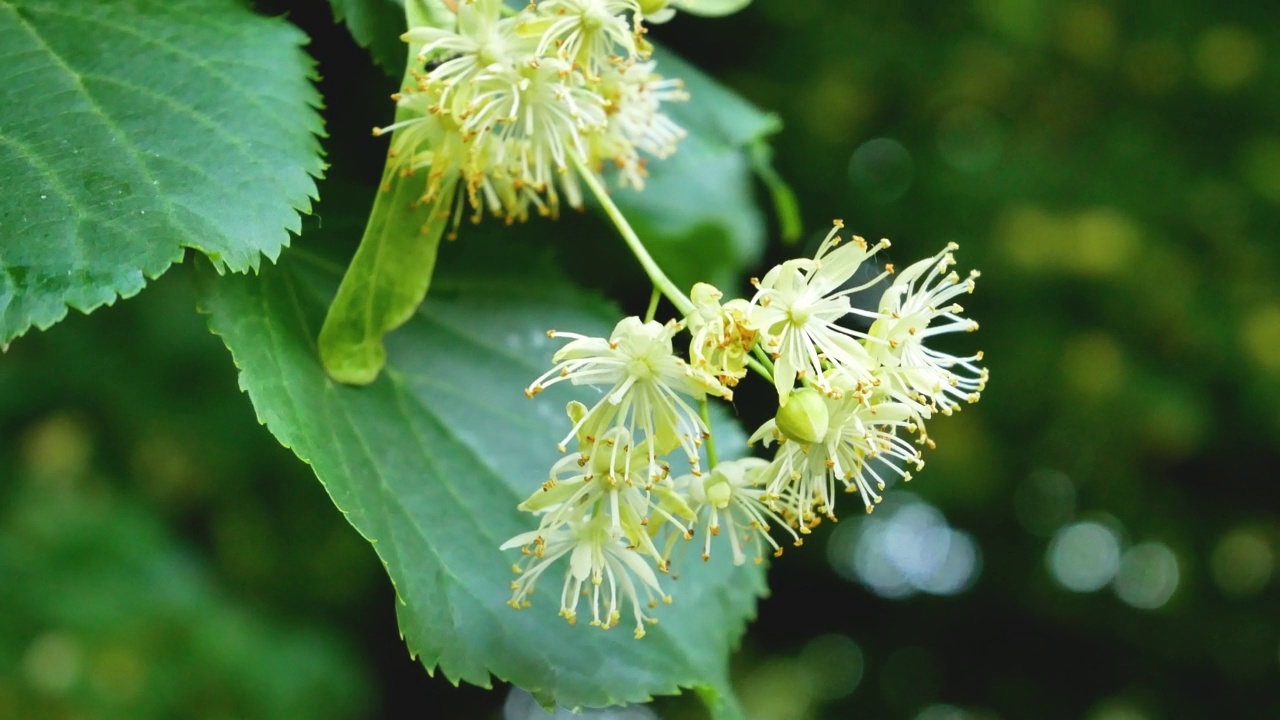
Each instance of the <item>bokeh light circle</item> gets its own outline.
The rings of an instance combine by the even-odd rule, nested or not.
[[[1047,562],[1049,570],[1054,579],[1066,589],[1076,592],[1094,592],[1109,584],[1119,570],[1121,553],[1119,538],[1111,529],[1097,522],[1087,521],[1073,524],[1063,528],[1054,535],[1047,553]]]
[[[1178,587],[1180,580],[1180,571],[1177,556],[1168,546],[1157,542],[1148,542],[1133,546],[1123,553],[1114,582],[1113,588],[1119,598],[1127,604],[1140,609],[1156,609],[1166,604]]]
[[[914,178],[914,162],[910,153],[900,142],[889,138],[877,138],[865,142],[854,151],[849,162],[849,177],[855,188],[864,196],[877,203],[885,204],[901,198],[909,188]]]

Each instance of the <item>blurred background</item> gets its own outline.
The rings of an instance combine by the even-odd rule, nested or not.
[[[893,488],[875,514],[824,525],[806,546],[772,563],[771,588],[733,666],[752,719],[901,718],[910,720],[1280,718],[1280,494],[1273,490],[1280,458],[1280,14],[1273,3],[1054,2],[1030,0],[882,3],[857,0],[761,0],[737,16],[712,22],[682,15],[651,33],[786,123],[774,141],[776,166],[796,191],[806,229],[821,235],[834,217],[868,238],[889,237],[899,266],[958,241],[960,269],[981,268],[978,292],[964,304],[983,328],[954,349],[984,348],[992,379],[981,403],[929,427],[939,446],[911,486]],[[520,691],[455,688],[411,662],[396,630],[392,590],[373,552],[336,512],[311,472],[258,425],[225,351],[196,313],[188,275],[179,267],[135,298],[16,341],[0,359],[0,718],[389,718],[406,703],[418,716],[527,720],[550,717]],[[386,120],[392,85],[320,3],[276,3],[312,35],[327,100],[331,181],[320,192],[365,208],[385,149],[367,131]],[[684,699],[592,715],[617,720],[698,717],[696,702]],[[768,263],[801,251],[781,244],[775,226]],[[749,395],[738,406],[748,424],[763,420]],[[571,228],[609,233],[591,218],[568,218]],[[623,303],[643,302],[646,289],[622,284]],[[324,207],[312,226],[343,227]]]

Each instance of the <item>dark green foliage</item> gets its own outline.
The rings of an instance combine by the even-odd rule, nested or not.
[[[256,16],[236,0],[186,0],[165,3],[113,0],[109,2],[0,2],[0,173],[6,188],[0,199],[0,345],[32,327],[46,328],[65,316],[67,306],[86,312],[136,292],[182,257],[183,248],[197,249],[231,272],[258,268],[262,254],[274,260],[299,226],[298,211],[308,212],[323,165],[316,136],[323,128],[316,110],[320,98],[311,85],[312,63],[301,49],[305,36],[283,20]]]

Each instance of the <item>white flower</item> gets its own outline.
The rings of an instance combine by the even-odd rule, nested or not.
[[[426,188],[419,201],[428,204],[442,198],[451,200],[454,188],[462,170],[467,163],[470,149],[463,139],[457,122],[450,116],[432,111],[431,106],[438,100],[431,93],[407,92],[394,95],[404,119],[388,126],[374,129],[373,134],[377,136],[394,131],[388,155],[389,174],[410,177],[420,172],[428,172]],[[383,190],[389,192],[391,177],[384,178]]]
[[[603,97],[587,88],[555,59],[530,67],[496,69],[479,77],[469,110],[460,124],[464,137],[473,138],[469,172],[478,191],[472,194],[473,207],[482,201],[496,215],[523,221],[532,205],[542,214],[554,216],[558,211],[559,197],[557,185],[563,190],[570,207],[582,207],[583,199],[576,173],[574,158],[586,159],[589,146],[584,136],[602,131],[606,121]]]
[[[956,297],[972,292],[979,273],[974,271],[963,281],[950,267],[956,263],[952,252],[958,247],[952,243],[934,257],[915,263],[901,273],[883,294],[878,314],[868,314],[876,318],[868,334],[868,346],[872,355],[883,367],[881,389],[902,402],[917,404],[928,413],[935,411],[949,414],[964,402],[977,402],[988,377],[988,371],[975,364],[984,357],[981,352],[965,357],[957,357],[925,345],[938,336],[951,333],[976,331],[979,323],[960,317],[963,307],[953,302]]]
[[[919,431],[918,413],[912,406],[877,397],[872,402],[851,392],[844,392],[839,397],[819,396],[825,405],[826,431],[820,440],[808,444],[789,438],[779,430],[777,420],[768,420],[752,436],[748,442],[780,443],[774,459],[762,473],[767,502],[778,508],[806,534],[821,514],[834,519],[837,481],[849,492],[859,493],[868,512],[882,499],[878,492],[885,490],[887,474],[909,480],[912,474],[898,465],[913,465],[918,471],[924,464],[919,451],[897,434],[899,430],[909,434]]]
[[[791,260],[773,268],[756,284],[758,291],[753,299],[749,322],[761,330],[763,347],[774,359],[774,377],[780,403],[785,404],[797,378],[813,384],[830,395],[839,391],[828,381],[829,377],[844,376],[855,391],[864,391],[876,364],[859,341],[862,334],[839,325],[838,321],[851,311],[848,295],[873,285],[888,273],[883,273],[862,286],[842,288],[864,261],[889,244],[886,239],[870,247],[863,238],[855,236],[850,243],[840,246],[841,239],[837,234],[844,224],[838,221],[821,244],[814,258]],[[825,373],[824,363],[829,364],[835,372]]]
[[[687,101],[689,96],[679,79],[665,79],[654,71],[655,62],[645,62],[624,66],[602,76],[601,91],[610,103],[609,121],[605,133],[597,138],[595,152],[600,158],[611,159],[619,172],[619,185],[643,189],[645,181],[647,160],[640,152],[662,159],[674,153],[679,141],[687,135],[686,131],[660,110],[663,103]]]
[[[671,598],[664,594],[653,570],[625,539],[616,535],[604,515],[577,517],[556,528],[546,528],[517,535],[502,545],[501,549],[521,548],[526,557],[512,567],[521,576],[511,584],[513,595],[508,604],[517,609],[529,606],[528,596],[533,592],[536,581],[556,561],[565,556],[569,558],[561,594],[560,615],[572,623],[576,621],[578,605],[582,596],[587,594],[591,608],[592,625],[607,629],[616,625],[621,615],[621,601],[626,600],[630,605],[636,622],[635,635],[637,639],[645,635],[644,624],[657,621],[645,615],[638,592],[643,590],[647,607],[656,607],[658,597],[669,603]]]
[[[650,466],[647,443],[632,444],[631,435],[623,428],[610,428],[598,441],[582,444],[579,454],[564,457],[553,466],[548,480],[519,506],[520,510],[542,516],[541,527],[557,527],[586,511],[609,516],[613,534],[631,538],[635,547],[655,560],[660,571],[667,572],[663,555],[653,543],[648,527],[650,514],[655,513],[688,536],[691,532],[676,516],[662,506],[651,504],[650,493],[660,483],[670,484],[666,465]],[[571,402],[570,414],[579,416],[585,409],[574,409]]]
[[[690,360],[694,367],[712,374],[726,387],[732,387],[746,375],[747,357],[758,338],[758,333],[748,325],[746,319],[749,309],[747,302],[741,299],[733,299],[723,305],[719,302],[723,294],[712,285],[697,282],[689,295],[696,309],[684,320],[692,337],[689,347]]]
[[[526,220],[530,214],[557,217],[561,202],[580,210],[584,205],[581,173],[599,176],[609,162],[619,168],[619,183],[642,188],[645,172],[644,153],[658,157],[669,155],[685,132],[658,110],[660,103],[685,98],[678,81],[666,80],[652,72],[653,64],[636,62],[646,54],[637,0],[550,0],[505,17],[502,0],[469,0],[456,5],[456,22],[451,28],[413,27],[402,36],[416,52],[421,66],[413,72],[413,81],[395,95],[399,109],[395,123],[375,130],[375,135],[394,132],[389,159],[395,175],[408,176],[428,170],[427,185],[419,203],[433,205],[433,212],[452,214],[455,229],[466,206],[477,223],[486,211],[509,222]],[[454,202],[454,191],[460,184],[465,196]]]
[[[704,538],[703,559],[710,560],[712,538],[720,535],[722,528],[726,527],[734,564],[739,566],[746,561],[745,548],[749,542],[756,546],[756,563],[762,562],[764,542],[772,547],[775,556],[781,554],[782,548],[769,534],[773,522],[791,534],[797,546],[802,542],[785,520],[767,506],[760,480],[762,472],[770,463],[760,458],[746,458],[732,461],[722,461],[701,477],[690,474],[675,479],[676,490],[688,498],[688,503],[702,528]]]
[[[441,58],[439,64],[419,79],[422,89],[439,89],[439,105],[453,113],[463,112],[469,102],[468,91],[475,78],[493,67],[512,67],[526,60],[532,51],[535,43],[517,36],[514,23],[502,21],[502,0],[473,0],[459,4],[457,30],[424,26],[411,28],[400,37],[412,46],[416,46],[419,61]],[[463,91],[462,96],[449,105],[454,89]]]
[[[633,26],[625,15],[639,11],[638,0],[544,0],[536,5],[536,19],[525,20],[520,29],[522,34],[540,36],[536,53],[542,58],[552,53],[583,68],[589,75],[596,76],[605,69],[631,60],[641,54],[637,41],[641,32],[639,24]]]
[[[647,440],[650,467],[656,464],[656,457],[682,447],[695,469],[698,463],[698,449],[708,429],[691,403],[702,400],[707,393],[730,396],[730,392],[704,373],[697,372],[673,353],[672,338],[680,326],[674,323],[644,322],[632,315],[619,322],[608,339],[551,331],[548,336],[572,339],[553,356],[554,367],[531,384],[525,391],[529,398],[556,383],[567,380],[576,385],[585,384],[607,388],[606,394],[578,421],[560,444],[561,452],[569,439],[578,436],[591,440],[602,437],[611,426],[625,428],[632,437]]]

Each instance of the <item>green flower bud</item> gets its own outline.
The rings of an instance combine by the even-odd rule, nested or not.
[[[706,485],[705,490],[708,502],[716,508],[721,510],[726,509],[732,497],[732,487],[729,481],[722,474],[718,475],[713,472],[711,477],[711,481]]]
[[[804,444],[811,444],[821,441],[827,433],[829,418],[828,410],[823,395],[813,388],[800,388],[792,391],[787,401],[779,410],[775,418],[777,429],[788,438]]]
[[[668,0],[639,0],[639,6],[642,15],[647,16],[656,14],[665,9],[669,5]]]

